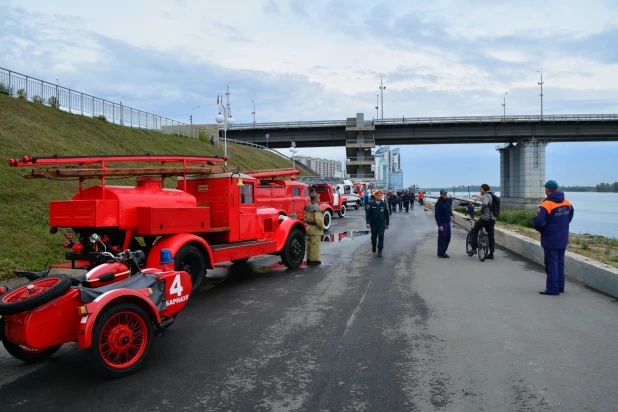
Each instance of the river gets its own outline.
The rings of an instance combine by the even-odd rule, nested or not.
[[[570,225],[570,232],[575,233],[587,233],[612,237],[618,237],[618,193],[578,192],[565,192],[565,196],[573,205],[575,211],[573,220]]]
[[[618,237],[618,193],[580,192],[565,192],[565,197],[572,203],[575,210],[574,218],[570,225],[570,232],[580,234],[585,233],[610,237]],[[456,194],[466,196],[468,192]],[[496,192],[496,196],[500,196],[500,192]]]

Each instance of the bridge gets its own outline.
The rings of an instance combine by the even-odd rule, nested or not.
[[[483,143],[495,143],[500,145],[495,148],[500,152],[500,181],[503,204],[507,207],[518,208],[535,208],[544,197],[542,186],[545,181],[545,145],[554,142],[612,141],[618,141],[618,114],[586,114],[502,116],[430,117],[404,117],[365,121],[362,112],[355,117],[339,120],[237,124],[228,131],[228,137],[244,141],[268,145],[273,148],[287,148],[293,140],[298,147],[315,147],[346,146],[346,169],[350,178],[371,181],[374,177],[372,166],[376,163],[371,149],[378,145],[462,144]]]

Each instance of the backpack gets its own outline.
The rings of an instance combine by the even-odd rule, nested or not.
[[[500,213],[500,198],[491,193],[492,201],[490,207],[492,214],[496,217],[498,217]]]

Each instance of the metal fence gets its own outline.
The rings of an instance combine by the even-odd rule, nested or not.
[[[103,118],[112,123],[130,127],[151,130],[194,138],[199,138],[199,129],[188,124],[126,106],[120,103],[110,101],[35,78],[0,67],[0,94],[3,94],[43,104],[73,113]]]
[[[318,174],[316,171],[294,159],[291,158],[273,149],[268,148],[264,146],[257,144],[234,139],[227,139],[227,142],[236,144],[245,145],[261,149],[266,150],[292,162],[293,160],[297,163],[301,164],[304,168],[313,173],[317,175]]]

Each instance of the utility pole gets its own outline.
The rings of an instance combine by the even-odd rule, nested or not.
[[[253,113],[252,111],[253,119],[253,123],[255,129],[256,120],[255,119],[256,112],[255,108],[255,104],[253,100],[252,99],[253,109]]]
[[[503,105],[502,103],[503,109],[503,120],[505,120],[505,109],[506,105],[505,100],[506,96],[508,93],[509,92],[505,92],[505,94],[503,98]]]
[[[537,83],[539,84],[541,88],[540,99],[541,97],[541,120],[543,120],[543,83],[544,85],[542,73],[541,71],[536,71],[539,72],[541,76],[541,81]]]
[[[378,113],[379,106],[378,101],[379,103],[379,95],[376,95],[376,108],[375,106],[376,112],[376,120],[380,119],[379,118],[379,111]]]
[[[381,78],[380,92],[381,94],[381,117],[383,121],[383,92],[386,87],[387,86],[383,86],[382,77]]]

